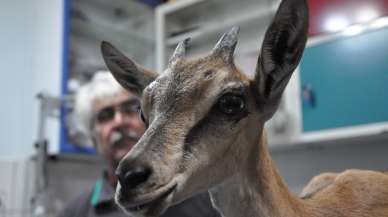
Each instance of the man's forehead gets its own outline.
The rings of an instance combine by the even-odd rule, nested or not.
[[[125,101],[130,100],[138,100],[138,97],[134,94],[125,90],[122,90],[113,95],[104,97],[100,97],[95,99],[92,104],[93,108],[93,111],[98,111],[103,108],[108,106],[117,105]]]

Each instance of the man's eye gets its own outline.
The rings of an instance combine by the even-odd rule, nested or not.
[[[244,111],[245,109],[245,102],[242,96],[230,93],[227,93],[220,98],[217,104],[219,110],[223,113],[227,115],[233,116],[238,114]]]
[[[114,109],[110,107],[108,108],[102,109],[101,111],[97,113],[96,118],[99,124],[100,123],[104,123],[110,121],[114,116]]]
[[[137,102],[126,102],[121,105],[121,111],[125,113],[125,114],[129,114],[138,112],[140,107],[139,103]]]

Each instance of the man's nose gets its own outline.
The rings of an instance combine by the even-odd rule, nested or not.
[[[115,124],[119,125],[123,123],[125,119],[125,114],[122,114],[124,113],[120,111],[116,111],[114,115],[113,120]]]

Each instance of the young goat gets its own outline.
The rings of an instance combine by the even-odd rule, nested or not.
[[[191,60],[185,59],[185,50],[188,40],[181,42],[177,47],[165,71],[158,76],[131,61],[107,42],[102,42],[102,52],[106,63],[116,79],[126,88],[137,91],[141,98],[141,115],[148,128],[136,145],[122,160],[117,170],[119,182],[116,192],[116,201],[125,211],[134,216],[157,216],[164,212],[167,207],[180,202],[202,191],[210,190],[213,204],[224,217],[388,217],[388,176],[372,171],[348,171],[337,175],[331,184],[317,192],[308,199],[301,199],[291,194],[280,176],[268,152],[264,124],[276,111],[282,94],[302,55],[307,38],[308,20],[308,10],[306,0],[283,0],[273,21],[265,35],[257,65],[255,78],[251,81],[234,66],[233,55],[237,40],[238,28],[233,28],[222,37],[210,54],[202,58]]]

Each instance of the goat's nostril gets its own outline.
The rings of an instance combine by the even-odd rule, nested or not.
[[[129,190],[135,188],[142,183],[146,182],[150,176],[152,171],[148,168],[140,167],[135,167],[130,170],[123,172],[116,173],[117,176],[121,186],[125,189]]]

